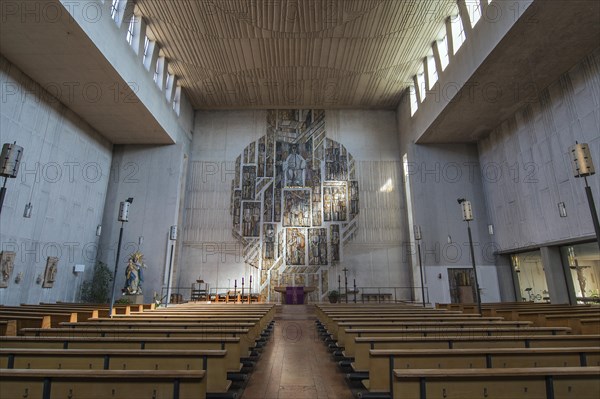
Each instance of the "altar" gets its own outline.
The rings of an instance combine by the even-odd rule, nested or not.
[[[304,304],[308,303],[308,294],[316,290],[316,287],[303,287],[305,286],[288,287],[278,286],[273,289],[281,294],[281,304]]]

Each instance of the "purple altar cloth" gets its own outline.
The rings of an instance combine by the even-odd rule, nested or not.
[[[302,287],[286,287],[286,304],[304,304],[304,287],[300,286]]]

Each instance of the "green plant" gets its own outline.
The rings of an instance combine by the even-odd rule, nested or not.
[[[125,305],[127,305],[131,304],[131,301],[127,298],[121,298],[117,300],[116,299],[115,304]]]
[[[336,303],[338,300],[340,296],[339,292],[337,290],[333,290],[328,292],[328,297],[330,302],[332,303]]]
[[[94,303],[109,303],[109,289],[112,278],[110,271],[105,263],[99,261],[94,268],[94,271],[92,279],[84,282],[81,288],[81,299],[83,302]]]

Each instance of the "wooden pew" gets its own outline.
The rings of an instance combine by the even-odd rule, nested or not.
[[[173,337],[169,338],[153,337],[107,337],[103,338],[93,337],[34,337],[29,336],[25,337],[0,337],[0,348],[25,348],[68,349],[140,349],[145,350],[149,349],[180,350],[186,349],[193,350],[226,350],[225,363],[228,372],[237,372],[241,370],[239,337],[201,337],[193,338]]]
[[[363,382],[370,392],[392,392],[393,369],[422,369],[489,368],[550,367],[577,367],[600,366],[600,346],[598,347],[548,348],[486,348],[468,349],[420,349],[398,350],[370,350],[369,380]]]
[[[532,348],[555,347],[598,347],[600,342],[600,336],[596,335],[533,335],[531,336],[496,337],[490,336],[474,336],[470,337],[460,336],[432,337],[361,337],[355,338],[355,356],[352,365],[353,369],[358,372],[367,372],[369,367],[369,350],[374,349],[459,349],[480,348],[484,349],[491,348]]]
[[[25,328],[51,328],[52,324],[51,316],[42,316],[20,315],[4,315],[0,314],[0,320],[12,321],[15,326],[17,333],[20,329]]]
[[[600,367],[541,367],[537,368],[475,369],[394,369],[394,399],[431,399],[435,398],[456,399],[475,398],[498,399],[516,398],[523,399],[533,398],[537,399],[542,398],[553,399],[558,398],[597,399],[600,388]]]
[[[484,327],[477,327],[457,328],[451,325],[439,324],[436,326],[432,326],[420,328],[387,329],[346,329],[345,347],[344,352],[344,357],[354,357],[355,338],[360,337],[441,337],[449,336],[464,337],[489,336],[504,336],[513,337],[537,335],[559,335],[568,333],[571,329],[564,327],[498,327],[491,325]]]
[[[18,331],[17,322],[16,320],[0,320],[0,336],[16,336]]]
[[[515,328],[532,326],[532,322],[522,321],[500,321],[470,320],[457,320],[451,319],[440,322],[424,321],[381,321],[342,322],[338,323],[337,340],[339,347],[345,347],[347,341],[352,345],[352,341],[347,339],[346,331],[350,329],[364,329],[368,328],[379,329],[405,329],[409,328],[446,327],[462,328],[485,327],[508,327]]]
[[[51,399],[78,398],[95,399],[118,398],[166,398],[193,399],[204,398],[206,394],[206,388],[205,371],[201,370],[76,370],[62,369],[58,370],[36,369],[0,369],[0,374],[3,378],[0,382],[0,398],[28,398]]]
[[[351,325],[358,325],[358,323],[364,323],[383,322],[394,323],[400,325],[407,323],[418,323],[427,322],[432,323],[459,322],[473,320],[475,319],[470,317],[464,318],[459,315],[428,315],[424,316],[410,315],[401,315],[394,317],[379,317],[374,313],[368,317],[354,317],[334,318],[333,321],[326,325],[327,330],[336,341],[339,337],[339,330],[342,325],[346,326]],[[503,320],[500,318],[487,318],[485,319],[477,318],[476,321],[487,321],[491,322]]]
[[[101,326],[97,328],[53,328],[49,329],[27,328],[20,330],[20,335],[28,336],[49,337],[111,337],[115,338],[124,337],[162,337],[166,338],[175,337],[212,337],[216,338],[231,337],[236,337],[240,338],[239,343],[241,356],[245,357],[249,356],[249,352],[255,345],[254,339],[250,337],[248,329],[232,328],[185,328],[187,329],[166,327],[160,328],[142,328],[132,329],[113,327],[105,327]]]
[[[226,350],[134,350],[112,349],[48,349],[0,348],[0,368],[7,369],[75,369],[84,370],[88,369],[99,370],[202,370],[206,371],[206,391],[210,393],[226,393],[232,383],[227,378],[225,363]]]

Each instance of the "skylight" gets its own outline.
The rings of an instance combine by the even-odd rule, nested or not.
[[[419,93],[419,98],[421,103],[423,102],[426,96],[426,92],[425,79],[424,72],[422,64],[416,76]]]

